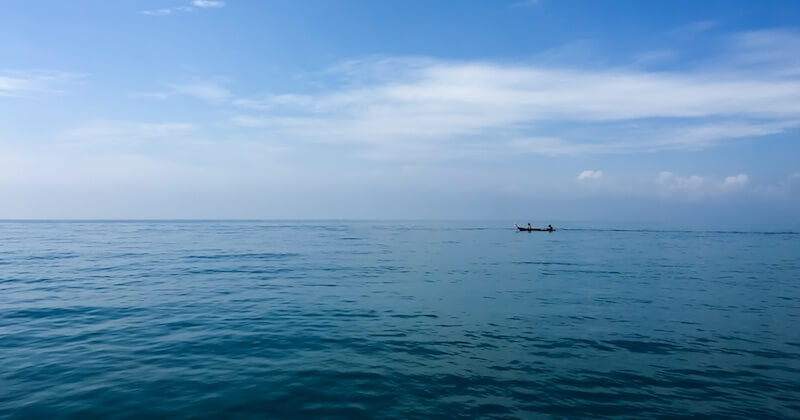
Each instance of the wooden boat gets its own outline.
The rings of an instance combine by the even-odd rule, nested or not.
[[[526,227],[521,227],[515,224],[514,226],[520,231],[525,231],[529,232],[536,231],[544,231],[551,232],[555,230],[556,229],[551,226],[550,226],[546,228]]]

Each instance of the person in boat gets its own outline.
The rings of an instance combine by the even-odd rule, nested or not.
[[[527,229],[530,229],[528,230],[532,229],[532,227],[530,223],[527,224]]]
[[[548,224],[547,229],[549,231],[553,231],[554,229],[551,224]]]

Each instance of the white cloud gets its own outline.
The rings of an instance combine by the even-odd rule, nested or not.
[[[31,90],[33,89],[34,82],[29,79],[17,77],[4,76],[0,76],[0,94],[8,96],[16,94],[20,92]]]
[[[586,180],[599,179],[603,177],[603,172],[599,170],[584,170],[578,175],[577,179],[583,181],[581,180]]]
[[[343,84],[342,89],[311,94],[290,93],[235,99],[234,105],[264,112],[248,115],[249,126],[263,125],[277,134],[315,141],[335,141],[369,143],[399,141],[442,141],[473,136],[489,137],[496,145],[528,138],[557,138],[561,144],[549,143],[549,152],[608,152],[703,148],[728,139],[776,134],[796,126],[800,120],[800,80],[782,78],[738,77],[711,72],[669,73],[623,70],[592,71],[477,62],[429,61],[392,59],[393,70],[383,79],[374,81],[377,69],[387,66],[383,59],[348,65],[346,77],[357,82]],[[358,84],[360,70],[370,82]],[[571,130],[552,128],[554,124],[569,125]]]
[[[741,174],[728,176],[721,180],[714,179],[696,175],[683,176],[677,175],[667,171],[660,172],[655,181],[656,185],[660,188],[661,195],[673,196],[677,196],[690,199],[696,199],[719,196],[719,195],[743,190],[749,183],[749,176],[746,174]]]
[[[338,88],[308,92],[288,92],[236,98],[231,103],[250,112],[234,119],[234,123],[260,128],[281,137],[317,142],[343,142],[386,146],[398,142],[435,142],[450,149],[453,143],[481,137],[487,150],[503,148],[509,151],[548,154],[646,152],[670,149],[699,150],[728,140],[779,134],[800,126],[800,77],[791,77],[792,61],[785,58],[785,45],[800,44],[800,34],[785,32],[776,33],[746,33],[731,37],[729,50],[719,61],[730,63],[729,67],[699,67],[668,72],[626,68],[589,70],[566,67],[556,68],[533,64],[439,60],[428,58],[378,58],[347,61],[331,71],[343,79]],[[737,64],[743,60],[765,66],[760,72],[741,72]],[[715,23],[701,21],[694,30],[709,30]],[[759,45],[760,54],[772,59],[752,58],[754,45]]]
[[[225,2],[223,1],[201,0],[193,0],[191,5],[193,5],[200,8],[217,8],[225,6]]]
[[[800,127],[800,73],[792,73],[793,61],[786,57],[784,44],[800,43],[800,33],[762,31],[731,36],[728,50],[718,61],[728,66],[700,67],[665,72],[627,67],[598,69],[558,68],[534,64],[479,61],[451,61],[417,57],[381,57],[348,61],[338,64],[320,76],[324,81],[313,90],[266,93],[250,96],[237,95],[218,82],[197,80],[169,85],[169,92],[147,94],[158,97],[181,94],[239,109],[230,122],[273,137],[302,142],[368,145],[372,155],[388,155],[402,143],[404,150],[461,150],[466,143],[475,154],[531,153],[549,155],[599,153],[632,153],[668,150],[698,150],[732,140],[778,134]],[[745,61],[764,68],[757,72],[741,71],[740,63]],[[757,46],[770,60],[753,58],[753,44]],[[711,28],[710,22],[697,27]]]
[[[153,16],[160,16],[169,15],[173,13],[173,9],[165,8],[161,8],[163,9],[143,10],[142,9],[141,14]]]
[[[672,172],[667,171],[663,171],[658,174],[658,176],[656,180],[658,184],[680,189],[693,189],[699,187],[705,183],[705,179],[702,177],[694,175],[687,177],[682,177],[674,175]]]
[[[743,187],[748,184],[749,180],[748,175],[744,174],[741,174],[733,176],[729,176],[725,178],[722,184],[722,188],[727,189],[735,189]]]

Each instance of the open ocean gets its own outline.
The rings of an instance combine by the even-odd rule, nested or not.
[[[195,222],[6,222],[0,222],[0,417],[23,418],[199,418],[398,418],[681,417],[800,418],[800,234],[793,232],[646,229],[557,223],[558,232],[516,232],[510,222],[325,222],[217,221]]]

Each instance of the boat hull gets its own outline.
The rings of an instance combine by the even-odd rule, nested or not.
[[[515,225],[516,228],[520,231],[530,232],[537,231],[541,231],[550,232],[554,230],[555,229],[547,228],[532,228],[522,227]]]

